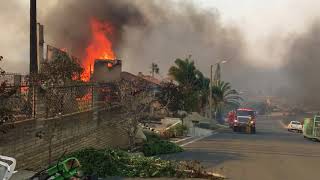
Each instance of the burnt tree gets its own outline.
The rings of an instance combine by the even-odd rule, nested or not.
[[[122,129],[124,129],[128,136],[130,151],[135,147],[135,138],[139,127],[139,123],[146,118],[150,117],[150,109],[155,101],[152,91],[139,80],[131,81],[126,80],[122,80],[116,84],[115,92],[117,96],[116,100],[112,102],[108,102],[111,108],[118,108],[120,112],[120,117],[119,122]]]

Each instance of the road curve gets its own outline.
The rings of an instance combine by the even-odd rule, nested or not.
[[[320,179],[319,169],[320,167],[320,142],[314,142],[303,138],[302,134],[288,132],[280,123],[281,117],[259,117],[257,124],[257,134],[253,135],[247,134],[235,133],[228,129],[211,136],[185,146],[186,152],[174,155],[165,156],[170,159],[187,160],[200,160],[208,169],[225,175],[232,180],[297,180]]]

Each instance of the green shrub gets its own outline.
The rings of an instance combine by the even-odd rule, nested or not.
[[[184,135],[184,132],[188,130],[187,126],[180,124],[179,124],[174,127],[174,128],[177,134],[177,135],[182,136]]]
[[[155,134],[149,133],[150,134],[146,134],[147,140],[147,142],[143,145],[142,152],[143,152],[145,156],[152,156],[156,155],[173,153],[182,152],[183,150],[184,149],[174,143],[171,142],[167,140],[161,139],[160,136],[159,136]]]
[[[148,131],[144,131],[144,133],[146,137],[148,142],[150,141],[154,141],[163,140],[166,138],[160,136],[160,135],[153,132]]]
[[[183,148],[173,143],[166,140],[159,140],[161,141],[147,142],[147,143],[143,145],[143,152],[145,156],[151,156],[165,154],[181,152],[183,151]]]
[[[169,136],[170,137],[184,136],[186,131],[188,130],[187,126],[183,125],[179,123],[179,124],[176,125],[172,127],[167,130],[167,133]]]
[[[110,176],[129,177],[140,177],[144,178],[159,177],[168,177],[191,178],[222,179],[224,179],[220,177],[216,177],[207,173],[203,167],[197,162],[192,161],[190,162],[183,162],[163,160],[159,158],[151,157],[145,157],[137,155],[133,155],[121,150],[105,149],[101,150],[91,149],[86,149],[75,152],[69,155],[75,157],[80,161],[81,165],[81,169],[84,173],[84,175],[98,175],[99,177],[106,178]]]
[[[158,159],[160,158],[146,157],[136,155],[132,155],[120,150],[105,149],[105,150],[85,149],[74,153],[69,156],[72,156],[78,158],[81,164],[81,170],[87,175],[97,174],[100,177],[116,176],[129,177],[170,177],[175,176],[177,164],[174,162]]]

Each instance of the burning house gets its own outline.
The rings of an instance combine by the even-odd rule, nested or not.
[[[91,79],[92,82],[106,83],[118,81],[121,79],[122,65],[122,61],[120,60],[100,59],[96,59],[94,63],[94,69],[90,79]]]

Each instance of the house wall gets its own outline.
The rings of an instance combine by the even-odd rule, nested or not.
[[[32,119],[20,122],[14,124],[15,128],[10,130],[7,134],[0,134],[0,154],[16,158],[17,162],[17,168],[22,169],[38,170],[47,166],[49,161],[49,152],[51,148],[52,161],[56,160],[66,152],[67,154],[80,149],[92,147],[97,148],[115,147],[124,148],[127,146],[128,142],[125,131],[121,129],[119,123],[117,123],[117,113],[104,110],[90,110],[90,111],[75,113],[58,118],[44,119]]]

